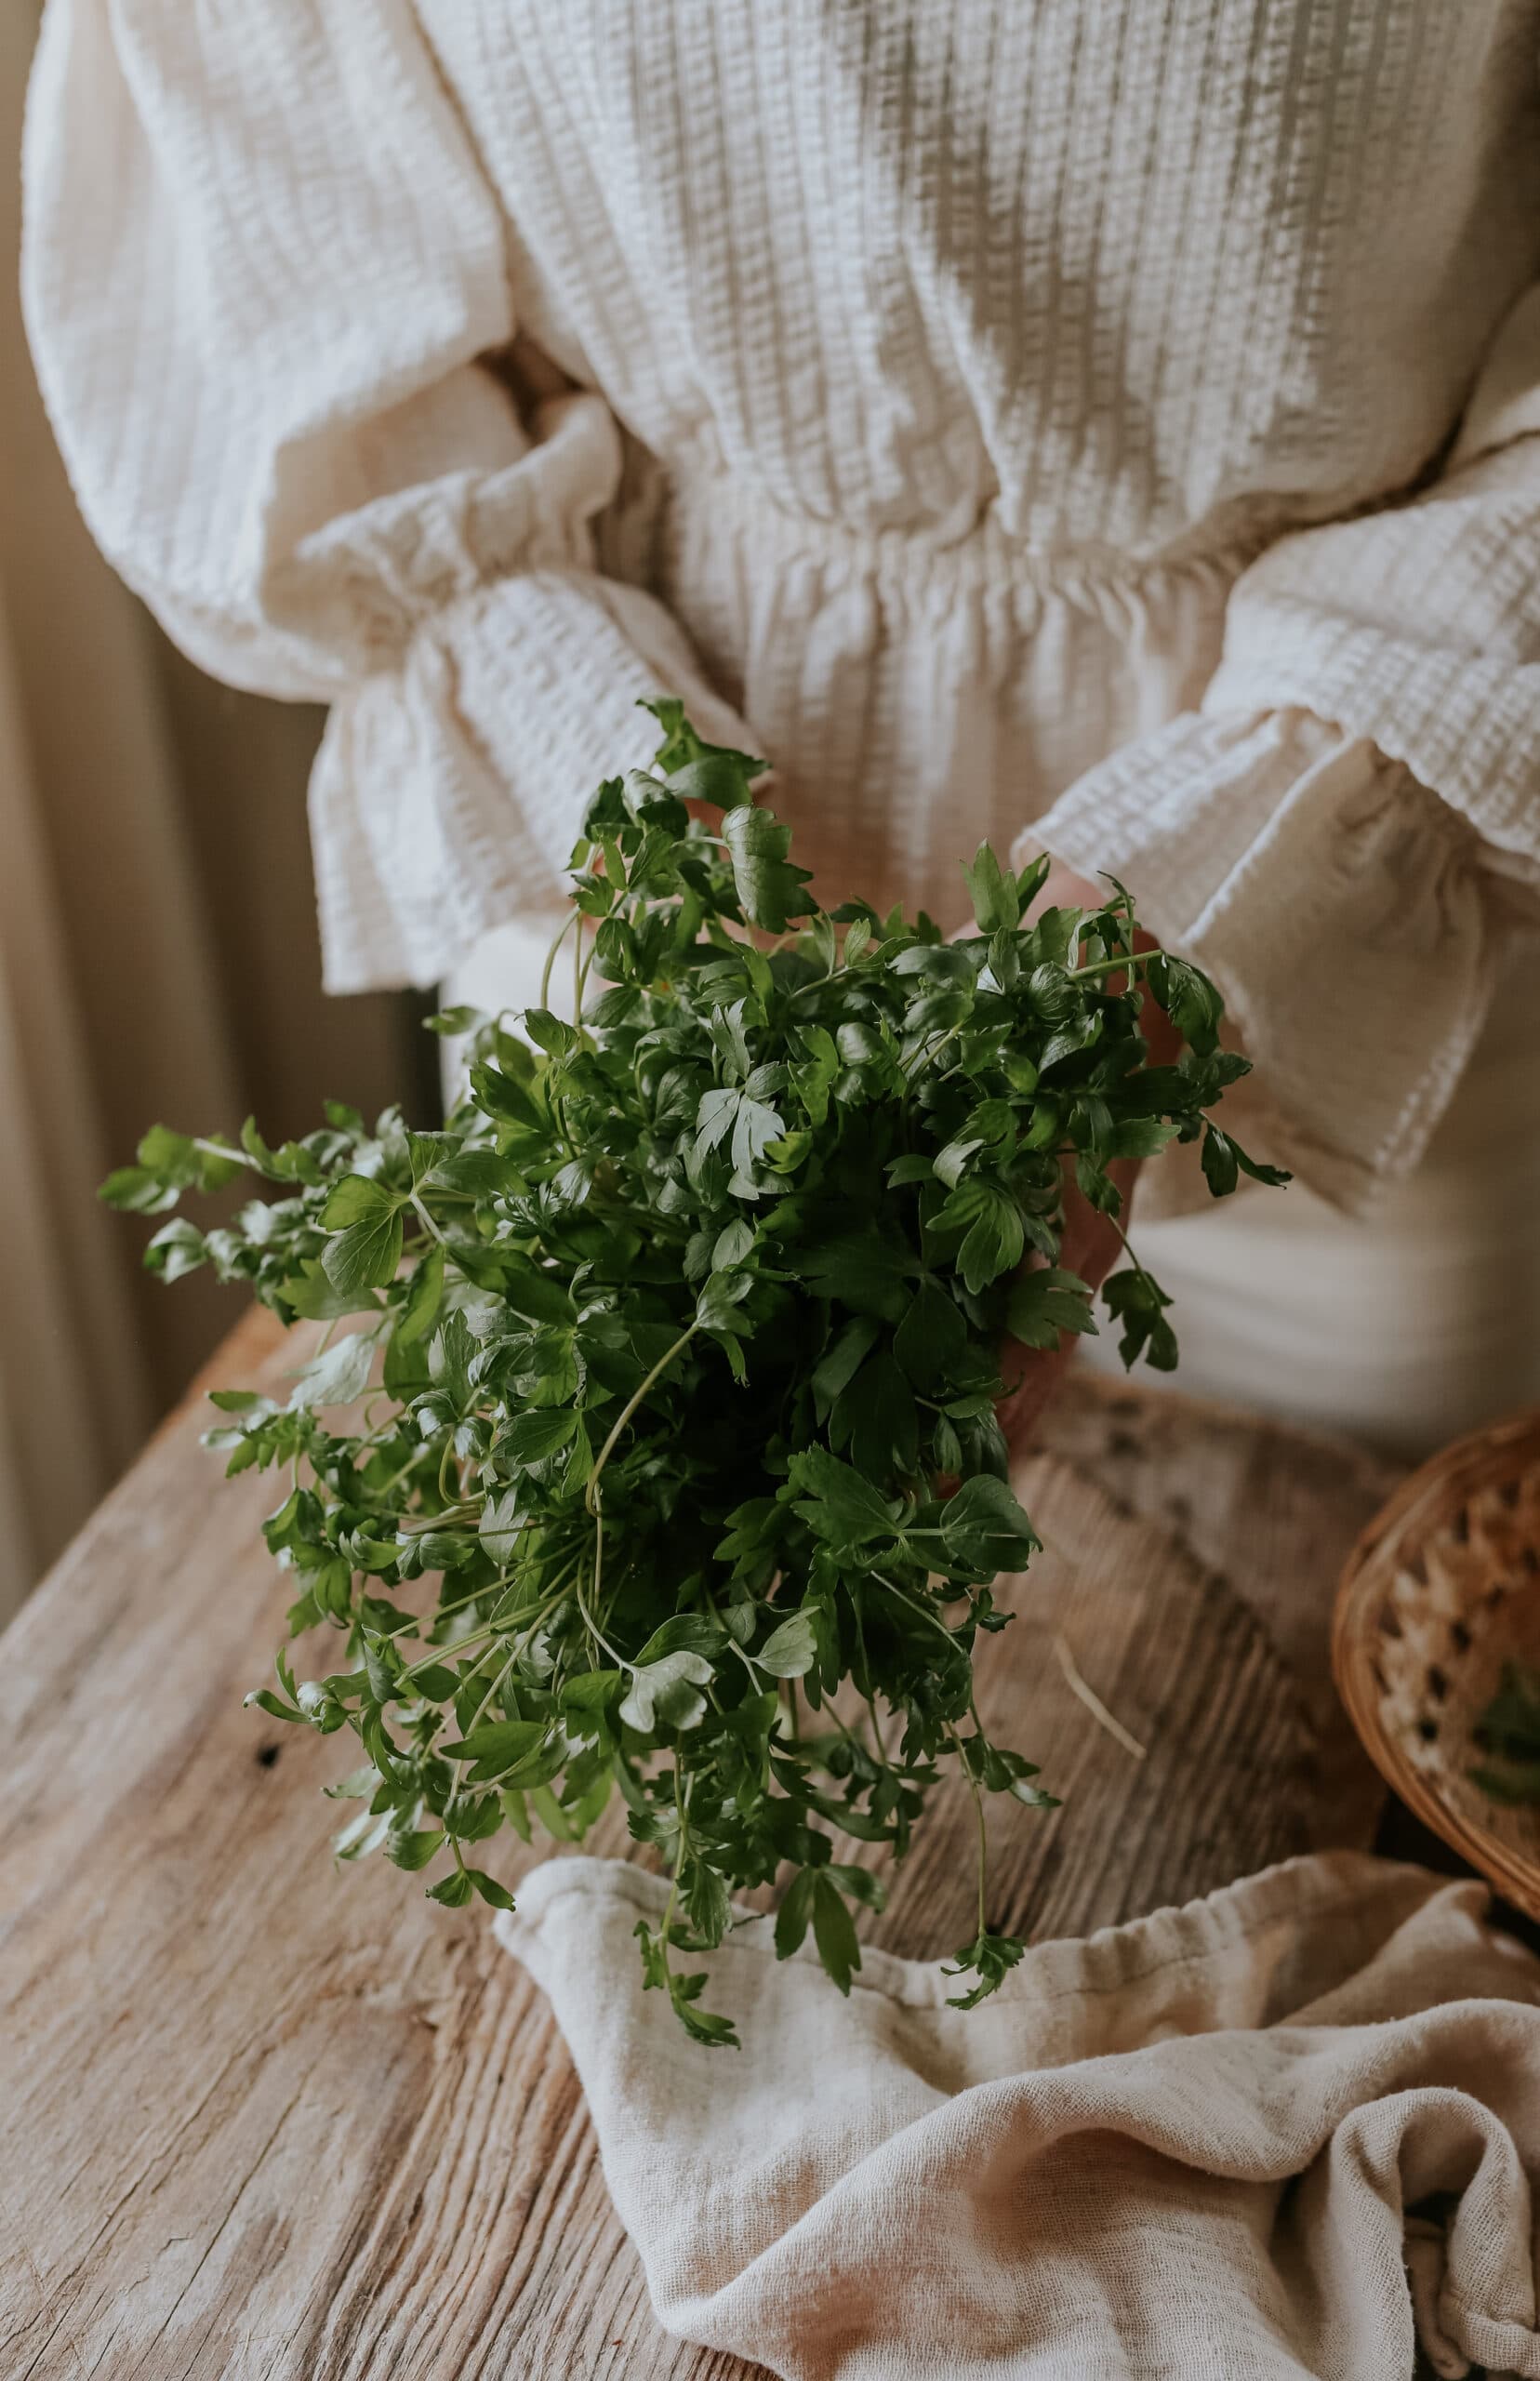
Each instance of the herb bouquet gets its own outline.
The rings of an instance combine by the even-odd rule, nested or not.
[[[1038,1544],[1007,1481],[997,1351],[1007,1335],[1041,1350],[1095,1328],[1086,1284],[1057,1265],[1067,1175],[1109,1217],[1121,1204],[1109,1165],[1197,1137],[1216,1194],[1260,1169],[1206,1115],[1246,1062],[1218,1049],[1219,997],[1192,966],[1135,946],[1131,898],[1024,922],[1047,864],[1014,874],[985,846],[967,871],[978,931],[965,941],[858,902],[814,911],[786,829],[750,791],[760,763],[702,743],[670,702],[655,768],[602,785],[574,858],[573,904],[522,1034],[465,1011],[431,1022],[470,1041],[469,1090],[438,1133],[330,1105],[324,1128],[274,1149],[248,1123],[239,1147],[154,1128],[103,1195],[151,1215],[251,1170],[276,1190],[207,1232],[179,1215],[155,1231],[146,1262],[168,1281],[206,1264],[281,1315],[329,1326],[286,1402],[219,1391],[228,1471],[282,1467],[290,1483],[264,1535],[294,1588],[289,1636],[335,1632],[336,1657],[301,1683],[280,1651],[276,1684],[249,1698],[278,1721],[356,1737],[363,1763],[329,1791],[363,1805],[335,1849],[438,1873],[431,1900],[511,1906],[484,1849],[503,1827],[578,1840],[617,1791],[635,1838],[656,1846],[673,1881],[661,1923],[639,1925],[644,1973],[703,2043],[733,2042],[731,2024],[699,2005],[705,1975],[677,1963],[722,1940],[734,1891],[786,1877],[775,1934],[783,1957],[807,1935],[842,1991],[860,1963],[851,1905],[879,1906],[879,1879],[840,1857],[838,1837],[904,1850],[938,1772],[958,1763],[979,1810],[980,1926],[956,1955],[964,2007],[994,1989],[1023,1948],[983,1923],[984,1797],[1049,1805],[1029,1760],[987,1737],[971,1693],[976,1640],[1006,1623],[990,1592]],[[1127,1361],[1175,1363],[1165,1295],[1133,1256],[1103,1290]],[[1146,985],[1185,1038],[1178,1064],[1152,1066],[1139,1026]],[[553,964],[571,964],[578,1024],[546,1006]]]

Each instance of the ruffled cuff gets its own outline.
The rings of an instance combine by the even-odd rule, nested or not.
[[[660,733],[638,701],[665,693],[682,696],[694,723],[707,739],[753,750],[751,731],[708,686],[677,623],[646,593],[584,569],[528,569],[459,597],[420,624],[396,665],[367,677],[333,708],[311,783],[311,818],[326,990],[335,992],[438,981],[483,934],[512,919],[555,910],[586,807],[601,779],[648,760]]]
[[[1378,1184],[1414,1169],[1465,1065],[1486,1015],[1498,957],[1519,905],[1540,915],[1533,881],[1486,847],[1471,824],[1368,741],[1350,738],[1302,710],[1234,716],[1184,715],[1092,769],[1021,838],[1092,878],[1106,870],[1128,884],[1149,932],[1213,977],[1256,1072],[1226,1097],[1237,1132],[1338,1206],[1361,1208]]]

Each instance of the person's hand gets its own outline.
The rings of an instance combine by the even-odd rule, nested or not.
[[[1064,1333],[1057,1350],[1035,1350],[1009,1338],[1002,1346],[999,1367],[1008,1392],[996,1410],[1013,1457],[1029,1442],[1073,1353],[1075,1335]],[[1058,1263],[1096,1290],[1116,1263],[1122,1248],[1117,1228],[1091,1205],[1076,1185],[1071,1165],[1065,1165],[1064,1228]],[[1055,907],[1100,908],[1107,893],[1055,859],[1034,907],[1034,913]],[[1178,1054],[1181,1039],[1151,996],[1147,993],[1142,1019],[1153,1063],[1171,1063]],[[1138,1172],[1138,1161],[1115,1161],[1108,1170],[1123,1197],[1120,1220],[1126,1230]],[[1137,933],[1137,947],[1151,948],[1151,938]]]

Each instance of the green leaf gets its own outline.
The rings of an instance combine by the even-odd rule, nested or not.
[[[527,1520],[520,1488],[511,1487],[497,1496],[488,1497],[479,1515],[478,1533],[482,1546],[491,1562],[500,1566],[510,1563],[518,1552],[519,1542]]]
[[[458,1153],[460,1144],[456,1137],[443,1133],[419,1134],[409,1130],[405,1135],[413,1190],[417,1190],[439,1169]]]
[[[715,1656],[726,1643],[726,1632],[721,1620],[707,1613],[675,1614],[663,1621],[643,1646],[637,1657],[638,1667],[644,1668],[683,1650],[706,1656]]]
[[[625,1689],[625,1674],[613,1670],[592,1670],[568,1678],[563,1685],[561,1698],[564,1710],[581,1718],[593,1717],[611,1709],[620,1701]]]
[[[1029,1347],[1041,1350],[1056,1350],[1062,1332],[1095,1335],[1098,1327],[1091,1311],[1092,1292],[1077,1274],[1054,1267],[1040,1267],[1019,1273],[1011,1285],[1006,1310],[1006,1327],[1011,1337]]]
[[[895,1335],[894,1351],[909,1380],[923,1392],[928,1392],[953,1377],[967,1356],[968,1327],[953,1298],[936,1282],[926,1282],[918,1290]]]
[[[146,1214],[159,1213],[176,1205],[179,1196],[179,1186],[140,1166],[128,1166],[113,1170],[100,1185],[98,1195],[106,1204],[121,1211]]]
[[[441,1906],[453,1909],[463,1908],[471,1898],[471,1877],[468,1871],[458,1869],[429,1889],[426,1897]]]
[[[510,1465],[523,1471],[544,1464],[572,1442],[578,1427],[578,1414],[569,1407],[529,1409],[513,1418],[498,1445]]]
[[[498,1770],[511,1768],[543,1743],[549,1732],[543,1721],[498,1721],[475,1727],[465,1738],[445,1744],[440,1749],[448,1760],[497,1764]]]
[[[836,1335],[812,1374],[812,1384],[818,1418],[824,1422],[836,1400],[853,1379],[878,1339],[879,1330],[877,1321],[859,1315],[845,1324]]]
[[[465,1871],[471,1885],[483,1901],[500,1910],[512,1910],[515,1905],[512,1895],[499,1882],[478,1869],[470,1866]]]
[[[1007,1975],[1025,1956],[1026,1945],[1017,1939],[994,1935],[984,1929],[971,1944],[962,1947],[955,1955],[956,1965],[942,1971],[949,1975],[976,1974],[978,1981],[969,1992],[949,1999],[948,2005],[961,2009],[972,2009],[998,1989]]]
[[[775,1108],[750,1098],[745,1093],[738,1100],[733,1120],[732,1158],[736,1173],[742,1177],[750,1177],[767,1148],[778,1139],[783,1130],[782,1120]]]
[[[351,1173],[336,1183],[323,1204],[319,1220],[324,1230],[336,1231],[375,1220],[399,1207],[400,1197],[371,1177]]]
[[[837,1235],[802,1253],[796,1267],[809,1288],[856,1311],[896,1323],[906,1311],[909,1300],[907,1284],[919,1269],[913,1249],[874,1225]]]
[[[812,1922],[815,1941],[823,1967],[841,1992],[848,1997],[854,1975],[861,1966],[860,1947],[847,1904],[825,1870],[816,1872],[813,1891]]]
[[[683,801],[690,801],[726,810],[739,807],[751,800],[750,787],[752,777],[761,773],[763,765],[745,755],[723,750],[707,750],[697,759],[687,762],[670,775],[669,790]]]
[[[942,1510],[941,1531],[949,1563],[985,1576],[1022,1568],[1041,1545],[1029,1519],[1005,1483],[989,1475],[978,1474],[965,1482]]]
[[[731,1903],[725,1880],[702,1859],[690,1863],[683,1903],[691,1930],[699,1942],[713,1948],[721,1942],[731,1922]]]
[[[697,1725],[706,1713],[706,1697],[698,1690],[710,1684],[713,1676],[712,1665],[701,1655],[683,1648],[634,1671],[630,1691],[618,1708],[620,1721],[642,1735],[651,1734],[657,1726],[687,1730]]]
[[[816,1657],[817,1646],[814,1622],[806,1613],[796,1612],[779,1624],[753,1657],[760,1667],[777,1678],[796,1678],[803,1676],[811,1669]]]
[[[179,1217],[161,1228],[153,1237],[145,1250],[144,1266],[169,1284],[207,1262],[207,1244],[204,1235],[189,1219]]]
[[[710,1263],[712,1271],[729,1271],[740,1266],[752,1251],[756,1241],[755,1227],[746,1218],[737,1218],[717,1236],[711,1251]]]
[[[305,1365],[297,1377],[288,1402],[292,1409],[312,1409],[323,1405],[352,1404],[364,1395],[368,1384],[374,1352],[374,1338],[363,1333],[342,1336]]]
[[[899,951],[890,962],[891,973],[900,978],[925,977],[935,982],[971,992],[976,983],[976,962],[965,948],[954,943],[915,943]]]
[[[752,1278],[746,1273],[713,1273],[704,1287],[697,1303],[696,1322],[701,1328],[736,1337],[741,1335],[748,1325],[737,1310],[752,1288]]]
[[[737,895],[748,922],[776,935],[784,932],[792,919],[806,915],[812,905],[803,889],[809,880],[809,872],[788,861],[791,830],[780,824],[769,809],[755,804],[729,809],[723,819],[723,832],[730,858]]]
[[[877,1488],[854,1469],[817,1445],[792,1456],[790,1468],[790,1483],[802,1493],[793,1507],[817,1536],[838,1549],[852,1549],[896,1535],[894,1510]]]
[[[837,1444],[848,1444],[856,1468],[871,1480],[885,1481],[893,1474],[912,1475],[918,1462],[919,1417],[914,1396],[904,1372],[891,1350],[880,1350],[868,1361],[837,1404],[834,1418],[839,1428],[830,1431]]]
[[[445,1276],[445,1250],[436,1245],[421,1263],[412,1278],[408,1293],[393,1324],[392,1340],[398,1348],[418,1343],[436,1319],[442,1300]]]
[[[1125,1366],[1131,1367],[1142,1352],[1154,1370],[1175,1370],[1177,1360],[1176,1338],[1163,1313],[1171,1301],[1148,1272],[1136,1268],[1113,1275],[1102,1285],[1102,1297],[1110,1314],[1123,1325],[1119,1350]]]
[[[968,1177],[950,1193],[936,1220],[941,1229],[963,1233],[955,1261],[967,1290],[976,1295],[1020,1262],[1026,1246],[1025,1228],[1018,1204],[1007,1190],[989,1177]]]
[[[362,1289],[390,1284],[401,1260],[404,1236],[400,1199],[375,1181],[360,1176],[348,1176],[334,1188],[322,1210],[322,1228],[338,1234],[323,1253],[322,1262],[328,1279],[339,1293],[347,1297]]]
[[[538,1047],[558,1059],[565,1057],[578,1044],[578,1035],[574,1027],[545,1008],[532,1008],[524,1013],[522,1021],[526,1031]]]
[[[1152,954],[1146,968],[1146,980],[1157,1000],[1188,1043],[1201,1056],[1216,1049],[1224,1004],[1215,986],[1197,968],[1167,952]]]
[[[1007,871],[1002,870],[990,845],[981,843],[972,865],[964,868],[976,923],[982,934],[1015,929],[1020,921],[1021,910],[1016,878]]]
[[[784,1895],[777,1913],[774,1940],[777,1959],[784,1960],[793,1955],[804,1940],[813,1912],[813,1902],[817,1872],[810,1868],[800,1869]]]
[[[407,1870],[419,1870],[430,1863],[445,1843],[446,1838],[442,1829],[388,1835],[385,1844],[386,1856],[393,1865]]]
[[[1201,1149],[1201,1166],[1212,1194],[1218,1198],[1235,1191],[1241,1173],[1269,1187],[1282,1187],[1292,1178],[1287,1172],[1254,1161],[1234,1139],[1211,1123],[1205,1126]]]

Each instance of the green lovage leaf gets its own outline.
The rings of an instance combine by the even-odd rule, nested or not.
[[[178,1216],[155,1232],[146,1247],[144,1267],[169,1284],[206,1263],[209,1255],[205,1234],[187,1217]]]
[[[631,1835],[670,1880],[659,1913],[637,1927],[642,1975],[705,2055],[737,2039],[705,1996],[737,1894],[777,1883],[777,1950],[816,1956],[841,1992],[860,1970],[859,1914],[881,1906],[882,1882],[851,1847],[903,1857],[938,1779],[956,1773],[1020,1827],[1055,1801],[1029,1759],[977,1724],[975,1669],[1010,1616],[1038,1540],[1012,1488],[996,1404],[1007,1339],[1046,1351],[1095,1327],[1092,1295],[1062,1261],[1069,1202],[1121,1212],[1115,1161],[1200,1139],[1211,1190],[1276,1181],[1213,1118],[1247,1063],[1221,1046],[1218,994],[1186,960],[1153,951],[1129,976],[1135,905],[1118,885],[1099,909],[1034,911],[1047,863],[1014,873],[986,845],[964,870],[976,932],[855,900],[818,911],[785,825],[753,797],[760,761],[702,741],[676,699],[659,699],[657,760],[600,783],[573,851],[572,896],[538,1005],[517,1020],[457,1007],[429,1022],[460,1041],[466,1087],[431,1132],[329,1101],[315,1130],[274,1149],[248,1124],[238,1148],[154,1126],[102,1195],[161,1222],[146,1260],[166,1281],[204,1268],[278,1314],[333,1326],[325,1347],[307,1331],[283,1402],[224,1391],[210,1442],[231,1470],[269,1470],[281,1481],[262,1536],[284,1578],[286,1645],[252,1699],[268,1719],[350,1739],[337,1792],[355,1805],[335,1854],[416,1871],[439,1908],[509,1907],[486,1846],[507,1827],[524,1842],[577,1843],[617,1794]],[[1134,1256],[1101,1294],[1127,1359],[1176,1360],[1168,1297]],[[1523,1800],[1540,1769],[1535,1698],[1517,1681],[1498,1698],[1480,1750],[1500,1791]],[[1021,1945],[986,1928],[957,1955],[963,2006],[998,1989]],[[1152,1067],[1144,1027],[1153,993],[1188,1047]],[[260,1194],[196,1220],[179,1208],[246,1172]]]
[[[1009,870],[1002,868],[989,844],[981,844],[972,864],[963,869],[978,928],[983,935],[1015,928],[1019,921],[1022,906],[1016,880]]]
[[[830,1438],[865,1477],[875,1481],[913,1474],[918,1463],[920,1417],[913,1392],[902,1367],[891,1350],[883,1350],[867,1361],[838,1402],[830,1420]]]
[[[746,805],[728,810],[723,819],[723,833],[731,858],[735,886],[748,922],[773,934],[784,933],[791,919],[807,915],[813,905],[803,890],[810,873],[788,861],[792,831],[777,821],[773,813],[761,805]]]
[[[790,1485],[802,1493],[793,1509],[817,1536],[840,1550],[848,1551],[876,1540],[892,1538],[896,1527],[893,1507],[861,1473],[816,1444],[790,1458]]]
[[[322,1263],[328,1279],[339,1293],[348,1297],[366,1288],[386,1285],[393,1280],[403,1254],[404,1233],[401,1200],[378,1182],[354,1175],[342,1177],[329,1195],[319,1218],[322,1230],[337,1234],[323,1251]]]
[[[1236,1189],[1241,1173],[1268,1187],[1282,1187],[1292,1178],[1286,1171],[1253,1160],[1233,1137],[1211,1124],[1205,1126],[1201,1155],[1203,1173],[1214,1196],[1225,1196]]]
[[[1155,997],[1193,1051],[1201,1057],[1216,1049],[1223,1005],[1216,989],[1198,969],[1170,953],[1153,953],[1147,965],[1147,979]]]
[[[978,1474],[964,1482],[942,1510],[941,1533],[948,1558],[960,1568],[991,1578],[999,1572],[1023,1568],[1041,1545],[1029,1519],[1006,1483],[989,1474]]]
[[[713,1674],[711,1664],[700,1654],[681,1648],[634,1671],[630,1691],[618,1707],[620,1720],[643,1736],[649,1734],[657,1727],[686,1729],[697,1726],[707,1711],[705,1696],[698,1691],[710,1683]]]
[[[1099,1330],[1091,1310],[1092,1292],[1077,1274],[1052,1266],[1033,1268],[1019,1274],[1012,1284],[1006,1306],[1006,1323],[1011,1337],[1038,1350],[1056,1350],[1061,1333],[1095,1334]]]
[[[966,1288],[975,1295],[1020,1263],[1026,1245],[1026,1230],[1019,1204],[1004,1184],[989,1177],[969,1177],[951,1192],[937,1219],[940,1229],[962,1233],[956,1265]]]
[[[812,1374],[811,1380],[818,1420],[826,1423],[837,1400],[855,1377],[880,1337],[880,1324],[870,1317],[858,1316],[849,1321],[838,1331]]]
[[[936,1280],[923,1283],[909,1305],[894,1338],[894,1352],[914,1388],[923,1392],[933,1392],[965,1365],[969,1349],[968,1324],[952,1297]]]
[[[503,1436],[500,1449],[510,1466],[522,1470],[538,1468],[570,1443],[578,1427],[578,1414],[568,1405],[551,1408],[532,1408],[515,1417]]]
[[[907,1284],[919,1269],[914,1250],[875,1221],[862,1229],[843,1231],[804,1250],[795,1263],[802,1279],[815,1292],[850,1310],[892,1322],[901,1318],[908,1305]]]
[[[981,1929],[976,1939],[954,1954],[955,1964],[942,1972],[957,1976],[972,1972],[978,1979],[972,1989],[960,1995],[949,1998],[948,2005],[965,2010],[975,2008],[998,1989],[1007,1975],[1025,1956],[1026,1945],[1022,1941]]]
[[[791,1679],[803,1676],[812,1669],[817,1655],[817,1639],[814,1618],[805,1613],[795,1613],[778,1625],[753,1656],[759,1667],[777,1678]]]
[[[1129,1367],[1142,1353],[1154,1368],[1167,1372],[1175,1368],[1178,1355],[1175,1336],[1164,1314],[1171,1302],[1147,1271],[1137,1268],[1115,1274],[1103,1286],[1102,1295],[1109,1313],[1123,1325],[1119,1351]]]
[[[292,1407],[308,1409],[333,1404],[351,1404],[363,1396],[368,1383],[375,1345],[373,1336],[361,1333],[338,1337],[299,1373],[289,1402]]]
[[[392,1344],[399,1349],[410,1346],[420,1340],[435,1321],[443,1299],[445,1260],[444,1248],[436,1247],[428,1254],[412,1278],[406,1297],[396,1319],[392,1335]]]
[[[822,1965],[842,1994],[848,1996],[852,1981],[861,1963],[859,1945],[848,1906],[826,1870],[816,1871],[812,1897],[812,1922],[815,1941]]]

